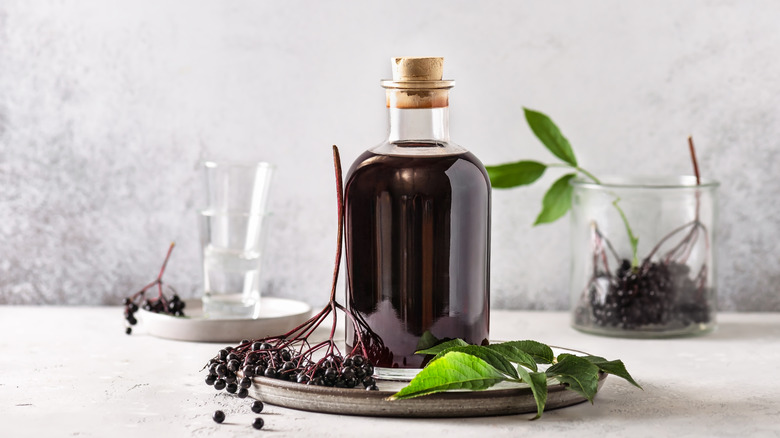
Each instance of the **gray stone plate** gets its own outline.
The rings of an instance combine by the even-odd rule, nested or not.
[[[344,389],[307,385],[255,376],[253,387],[249,389],[252,397],[274,405],[306,411],[347,415],[395,417],[471,417],[531,413],[535,413],[537,408],[531,389],[526,385],[503,382],[489,389],[482,391],[464,391],[440,393],[406,400],[388,401],[388,397],[404,386],[406,382],[388,381],[377,381],[378,391],[368,391],[361,389]],[[554,381],[548,381],[548,396],[545,410],[560,408],[584,402],[585,398]],[[599,377],[599,389],[603,385],[607,374],[601,373]]]

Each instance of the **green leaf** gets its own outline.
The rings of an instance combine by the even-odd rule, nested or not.
[[[544,173],[547,167],[545,164],[534,161],[520,161],[516,162],[492,166],[485,166],[493,188],[508,188],[531,184],[540,178]]]
[[[426,330],[420,338],[417,345],[416,350],[418,351],[427,349],[435,346],[435,345],[441,341],[433,335],[429,330]]]
[[[537,137],[547,148],[551,153],[565,162],[575,167],[577,166],[577,161],[569,142],[563,135],[560,130],[548,116],[540,112],[524,108],[525,115],[527,122],[534,133]]]
[[[537,415],[532,419],[534,420],[541,417],[545,407],[547,398],[547,377],[545,373],[537,372],[530,373],[522,367],[518,367],[517,371],[520,375],[523,381],[527,383],[531,388],[537,407]]]
[[[546,375],[568,385],[568,388],[580,394],[592,403],[595,395],[598,389],[598,376],[599,368],[589,361],[581,357],[567,354],[561,354],[558,358],[558,362],[550,367],[546,371]]]
[[[485,347],[488,348],[500,354],[509,361],[517,363],[536,372],[537,370],[537,364],[535,359],[531,355],[516,347],[507,343],[502,343],[498,344],[492,344]]]
[[[416,351],[415,354],[425,354],[436,355],[449,348],[466,346],[471,345],[461,339],[454,339],[444,342],[443,342],[426,349]]]
[[[520,341],[513,341],[496,344],[492,344],[493,347],[502,346],[501,348],[514,348],[529,355],[538,363],[543,363],[548,364],[553,362],[555,356],[551,348],[548,346],[539,342],[530,340],[524,340]]]
[[[554,182],[543,198],[543,207],[534,224],[535,225],[554,222],[561,217],[566,214],[573,204],[571,200],[573,189],[568,182],[577,175],[572,173],[563,176]]]
[[[486,346],[472,345],[466,345],[449,348],[437,354],[431,361],[432,362],[441,358],[450,352],[460,352],[472,355],[480,358],[499,371],[516,379],[519,377],[513,365],[501,354],[493,350]]]
[[[451,390],[461,389],[474,390],[484,390],[504,380],[505,376],[481,358],[461,352],[453,351],[430,363],[405,387],[388,398],[392,400],[406,399]]]
[[[638,388],[643,389],[632,377],[625,368],[625,366],[621,360],[615,360],[609,361],[602,357],[594,356],[584,356],[582,357],[595,365],[602,371],[622,378]]]

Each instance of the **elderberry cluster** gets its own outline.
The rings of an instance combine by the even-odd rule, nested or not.
[[[145,298],[140,302],[140,307],[149,312],[167,314],[173,316],[184,316],[184,310],[186,303],[175,293],[169,300],[162,295],[156,298]],[[126,332],[128,335],[132,333],[132,326],[137,325],[137,319],[134,314],[139,310],[139,306],[133,299],[140,301],[144,294],[141,293],[131,298],[129,297],[123,299],[124,309],[124,316],[127,323]]]
[[[132,326],[137,324],[137,320],[134,315],[140,307],[149,312],[168,314],[174,316],[184,316],[185,302],[180,299],[176,292],[171,286],[165,285],[162,280],[163,275],[175,244],[171,243],[157,278],[130,297],[124,298],[123,302],[124,306],[124,316],[127,323],[126,334],[130,335],[132,332]],[[153,298],[146,297],[146,293],[153,289],[157,289],[157,297]],[[164,288],[170,289],[172,296],[169,300],[163,293]]]
[[[331,357],[327,360],[315,366],[313,372],[302,371],[296,376],[296,380],[300,383],[305,383],[313,385],[343,388],[353,388],[362,384],[363,387],[368,390],[378,390],[375,380],[373,377],[374,367],[363,355],[356,355],[342,359],[337,356]]]
[[[628,260],[624,260],[613,276],[603,271],[596,276],[587,293],[587,301],[581,304],[577,311],[576,317],[578,323],[592,322],[599,326],[627,329],[636,329],[642,327],[657,327],[686,326],[710,321],[710,311],[707,298],[707,290],[699,286],[689,275],[690,269],[687,265],[673,262],[669,263],[650,263],[643,269],[638,270],[633,268]]]
[[[264,341],[251,341],[245,340],[237,347],[227,347],[221,350],[207,364],[208,374],[204,382],[218,390],[225,390],[242,398],[248,397],[248,389],[252,384],[252,377],[263,377],[312,385],[343,388],[353,388],[361,386],[368,390],[378,390],[373,376],[374,366],[363,355],[353,355],[345,358],[334,352],[319,360],[312,360],[310,353],[299,353],[293,348],[275,345]]]

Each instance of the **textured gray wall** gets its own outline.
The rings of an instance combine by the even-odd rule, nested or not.
[[[780,3],[775,1],[484,1],[333,1],[52,1],[1,0],[0,11],[0,303],[112,304],[154,277],[170,240],[178,242],[166,279],[185,296],[196,296],[201,286],[195,214],[199,201],[197,163],[203,159],[264,159],[279,166],[270,207],[276,212],[267,257],[268,294],[322,303],[328,294],[335,240],[335,209],[330,144],[340,144],[346,166],[362,151],[380,141],[385,131],[384,94],[377,81],[390,75],[389,57],[403,55],[445,55],[445,75],[459,82],[452,94],[452,137],[489,164],[524,158],[551,159],[524,125],[522,105],[550,113],[573,143],[582,164],[595,173],[690,174],[685,140],[690,133],[696,138],[703,175],[722,181],[718,256],[721,310],[779,310],[780,252],[774,250],[780,229],[780,180],[777,176],[780,131]],[[494,193],[492,296],[495,308],[567,308],[568,221],[532,229],[544,190],[552,175],[534,187]]]

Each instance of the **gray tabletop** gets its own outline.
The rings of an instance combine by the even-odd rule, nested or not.
[[[719,329],[703,337],[661,340],[639,340],[598,337],[579,333],[569,327],[566,312],[494,311],[491,317],[493,339],[532,339],[554,345],[587,351],[611,359],[620,358],[645,390],[636,389],[618,378],[609,377],[592,405],[587,403],[547,412],[541,420],[529,422],[530,415],[477,418],[437,419],[374,418],[312,413],[267,405],[262,415],[267,426],[260,432],[249,426],[256,415],[249,410],[250,399],[242,400],[204,385],[201,367],[223,345],[169,341],[146,335],[140,326],[132,336],[125,335],[121,307],[24,307],[0,306],[0,418],[4,436],[136,436],[245,436],[259,432],[275,436],[425,436],[470,437],[575,435],[579,437],[628,436],[701,436],[780,437],[780,313],[719,314]],[[213,423],[211,415],[218,408],[228,414],[224,424]]]

